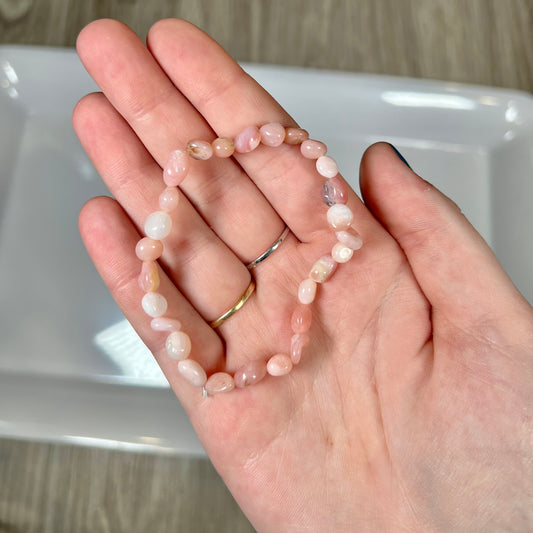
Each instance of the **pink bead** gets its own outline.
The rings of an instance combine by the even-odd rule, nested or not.
[[[281,124],[277,123],[271,123],[263,125],[259,130],[261,135],[261,142],[265,145],[273,147],[277,147],[281,145],[285,138],[285,128]]]
[[[236,387],[243,388],[256,383],[263,379],[267,372],[265,361],[255,360],[247,363],[240,368],[235,372],[234,379]]]
[[[291,319],[291,326],[294,333],[306,333],[310,329],[312,320],[312,312],[310,306],[301,304],[299,304],[295,309],[292,314]]]
[[[170,154],[163,171],[163,177],[164,181],[167,186],[178,186],[186,176],[189,170],[190,164],[190,159],[187,153],[181,150],[175,150]]]
[[[327,214],[327,220],[329,224],[334,230],[339,231],[344,231],[348,229],[353,221],[354,216],[352,211],[347,205],[343,204],[334,204],[328,209]]]
[[[178,370],[183,377],[192,385],[196,387],[203,387],[207,380],[207,376],[204,369],[202,367],[197,361],[190,359],[184,359],[178,362]]]
[[[291,145],[298,145],[309,138],[309,134],[306,130],[299,128],[287,127],[285,137],[285,143]]]
[[[317,284],[313,279],[307,278],[300,283],[298,291],[298,299],[300,303],[305,304],[309,304],[313,302],[315,298],[317,289]]]
[[[161,241],[149,238],[150,237],[144,237],[138,241],[135,252],[138,258],[142,261],[154,261],[158,259],[161,255],[163,251],[163,245]]]
[[[336,177],[332,177],[324,182],[322,190],[322,198],[324,202],[329,207],[335,204],[346,204],[348,195],[347,190],[344,184],[340,178]]]
[[[179,190],[175,187],[166,187],[159,197],[159,207],[164,211],[169,212],[173,210],[178,206],[179,202],[180,195]]]
[[[189,355],[191,351],[192,345],[190,337],[184,331],[173,331],[168,336],[166,340],[165,347],[167,354],[171,359],[180,361],[186,359]]]
[[[296,334],[292,336],[291,341],[291,359],[294,365],[300,362],[303,350],[310,342],[310,338],[308,334],[302,333],[304,334]]]
[[[317,159],[316,164],[316,168],[319,174],[327,178],[331,178],[335,177],[338,173],[338,168],[337,164],[334,159],[325,155],[323,155]]]
[[[235,151],[239,153],[247,153],[253,151],[259,144],[261,140],[261,135],[257,127],[253,126],[249,126],[239,133],[234,139]]]
[[[290,357],[284,354],[276,354],[269,359],[266,367],[269,374],[273,376],[282,376],[288,374],[292,370],[293,366],[292,361]]]
[[[227,138],[216,138],[212,143],[213,150],[216,157],[223,158],[227,158],[233,155],[235,148],[234,144],[232,139]]]
[[[199,140],[193,140],[188,142],[186,149],[188,154],[193,158],[199,160],[206,160],[211,158],[213,154],[213,149],[211,143],[205,141]]]
[[[338,263],[346,263],[352,258],[353,254],[353,249],[350,248],[339,242],[338,242],[333,246],[331,254],[334,260]]]
[[[219,393],[228,392],[234,389],[235,385],[234,378],[230,374],[223,372],[219,372],[211,375],[208,379],[205,385],[205,389],[208,395],[214,395]]]
[[[318,260],[312,267],[308,277],[318,283],[323,283],[328,280],[335,271],[337,267],[337,263],[330,255],[325,255]]]
[[[361,248],[363,243],[361,236],[355,230],[350,227],[346,230],[336,232],[336,236],[339,242],[352,249],[353,250],[357,250]]]
[[[159,287],[160,283],[160,279],[157,264],[153,261],[143,261],[142,265],[141,272],[138,278],[138,283],[141,289],[146,292],[151,292],[156,291]]]
[[[305,158],[312,159],[317,159],[325,154],[327,150],[327,148],[325,144],[319,141],[309,139],[302,141],[300,149],[302,154]]]
[[[165,332],[180,331],[182,326],[180,320],[164,317],[158,317],[152,319],[150,324],[152,330]]]

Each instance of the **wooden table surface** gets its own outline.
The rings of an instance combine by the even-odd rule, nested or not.
[[[161,18],[176,16],[188,19],[210,33],[238,60],[427,78],[512,88],[533,92],[533,0],[151,0],[0,0],[0,43],[63,46],[73,46],[79,30],[89,21],[103,17],[119,18],[144,36],[152,23]],[[125,532],[238,532],[253,531],[208,461],[204,459],[145,454],[53,444],[0,439],[0,533]]]

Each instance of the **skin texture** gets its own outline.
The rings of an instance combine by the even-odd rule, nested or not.
[[[348,203],[365,244],[320,290],[313,308],[312,343],[291,375],[267,379],[255,386],[206,399],[178,375],[175,363],[164,355],[165,334],[152,331],[140,305],[142,294],[136,279],[141,265],[133,252],[146,216],[157,207],[157,198],[162,189],[161,170],[171,150],[185,146],[187,140],[233,137],[247,125],[274,122],[295,126],[291,117],[210,38],[184,20],[162,20],[149,31],[146,46],[131,30],[116,21],[102,20],[85,27],[77,40],[80,58],[103,92],[82,98],[72,115],[76,133],[115,198],[96,198],[87,203],[79,216],[80,231],[90,255],[116,301],[154,355],[190,417],[207,453],[245,513],[259,531],[527,531],[533,529],[532,504],[533,311],[503,271],[495,257],[455,204],[409,169],[385,142],[370,146],[361,161],[360,178],[364,203],[350,190]],[[278,148],[259,147],[256,151],[225,160],[196,161],[181,187],[183,193],[161,262],[163,272],[160,292],[169,299],[169,316],[178,317],[193,340],[193,355],[210,373],[226,368],[233,371],[248,360],[286,352],[291,333],[287,318],[295,305],[296,289],[317,257],[329,252],[336,238],[325,222],[326,207],[320,199],[321,178],[295,147],[284,145]],[[258,289],[242,309],[215,332],[207,325],[242,295],[251,277],[244,265],[262,253],[281,233],[286,223],[292,231],[279,249],[254,271]]]

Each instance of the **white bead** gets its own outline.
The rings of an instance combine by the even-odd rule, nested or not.
[[[142,301],[142,307],[146,314],[153,318],[159,317],[163,315],[167,310],[167,301],[164,296],[158,293],[154,292],[148,292],[143,296]]]
[[[185,359],[178,362],[178,370],[183,377],[191,384],[196,387],[203,387],[207,380],[207,376],[205,371],[197,361],[190,359]]]
[[[299,286],[298,293],[298,300],[303,304],[309,304],[313,302],[315,298],[317,289],[317,283],[313,280],[308,278],[302,281]]]
[[[332,178],[338,174],[338,168],[337,164],[334,159],[327,155],[323,155],[317,159],[316,164],[316,168],[319,174],[320,174],[324,177],[328,178]]]
[[[351,210],[347,205],[343,204],[334,204],[328,209],[327,214],[327,220],[330,226],[337,231],[347,230],[350,226],[353,220],[354,216]]]
[[[181,331],[177,331],[170,333],[166,340],[165,348],[168,355],[171,359],[177,360],[181,360],[186,359],[189,355],[191,351],[191,341],[189,336],[185,332]]]
[[[170,215],[163,211],[157,211],[150,214],[147,218],[144,227],[145,234],[152,239],[160,240],[168,236],[171,230],[172,223]]]
[[[339,242],[337,242],[332,249],[332,256],[334,260],[338,263],[344,263],[349,261],[352,257],[354,253],[352,249]]]

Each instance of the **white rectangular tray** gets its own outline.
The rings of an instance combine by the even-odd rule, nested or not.
[[[84,250],[77,228],[77,214],[83,203],[92,196],[108,193],[72,132],[70,120],[74,104],[84,94],[96,89],[72,50],[2,46],[0,56],[0,435],[196,454],[203,451],[183,411],[151,357],[108,294]],[[252,65],[245,66],[312,135],[327,142],[344,175],[357,190],[358,163],[364,149],[371,143],[383,139],[396,145],[414,169],[453,198],[490,244],[526,298],[533,302],[533,206],[533,99],[528,95],[511,91],[418,80]]]

